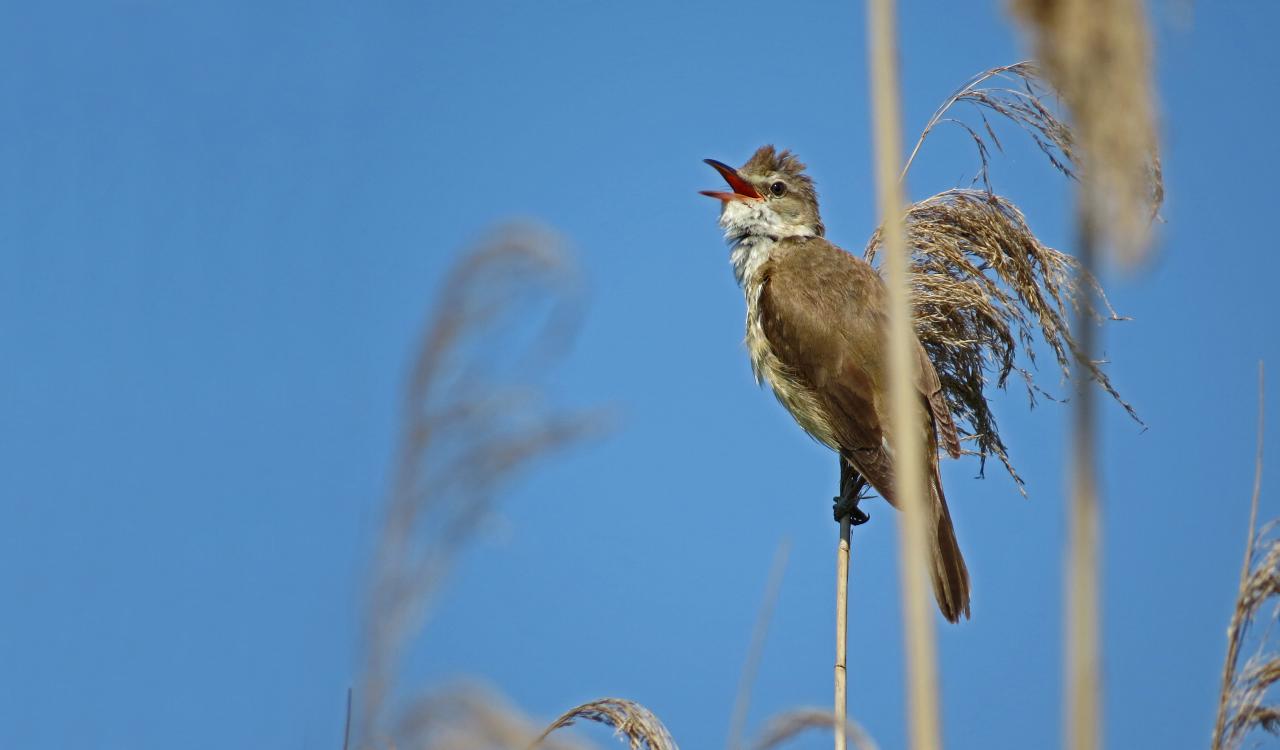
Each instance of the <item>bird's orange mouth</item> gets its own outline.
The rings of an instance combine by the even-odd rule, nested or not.
[[[724,202],[733,201],[762,200],[763,196],[733,168],[712,158],[703,160],[718,171],[734,192],[712,191],[700,191],[702,195],[718,199]]]

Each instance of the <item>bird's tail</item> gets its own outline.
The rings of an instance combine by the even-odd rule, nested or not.
[[[944,617],[951,622],[958,622],[962,614],[967,619],[970,615],[970,584],[968,572],[956,538],[953,524],[942,488],[940,475],[935,464],[930,489],[932,499],[931,518],[933,522],[933,531],[931,540],[932,554],[931,577],[937,602]]]

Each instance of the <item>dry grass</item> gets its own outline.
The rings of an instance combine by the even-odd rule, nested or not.
[[[529,748],[532,750],[556,730],[570,726],[580,719],[611,726],[617,735],[628,740],[630,750],[677,750],[677,746],[662,722],[649,710],[636,702],[617,698],[604,698],[581,705],[569,710],[556,719]]]
[[[1268,694],[1280,679],[1280,654],[1270,639],[1270,627],[1258,640],[1254,653],[1241,668],[1239,662],[1248,634],[1254,629],[1264,604],[1280,599],[1280,538],[1275,535],[1275,522],[1255,536],[1258,506],[1261,490],[1263,458],[1264,412],[1263,369],[1260,362],[1257,440],[1254,478],[1247,540],[1237,599],[1228,630],[1228,647],[1224,664],[1217,716],[1211,747],[1215,750],[1233,750],[1241,745],[1250,732],[1259,729],[1280,735],[1280,705],[1266,703]],[[1274,625],[1280,612],[1280,607],[1273,607],[1267,617],[1269,625]]]

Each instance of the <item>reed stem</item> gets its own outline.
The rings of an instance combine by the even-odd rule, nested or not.
[[[847,702],[847,621],[848,579],[850,559],[851,515],[845,515],[840,522],[839,540],[837,558],[836,627],[836,657],[834,669],[834,750],[846,750]]]

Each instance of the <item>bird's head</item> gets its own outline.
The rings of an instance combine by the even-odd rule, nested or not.
[[[771,144],[760,148],[739,170],[712,159],[704,160],[723,176],[732,191],[702,191],[703,195],[719,199],[722,205],[720,222],[731,242],[753,235],[779,238],[794,236],[823,236],[824,228],[820,218],[816,193],[811,178],[804,174],[805,166],[789,151],[777,152]]]

